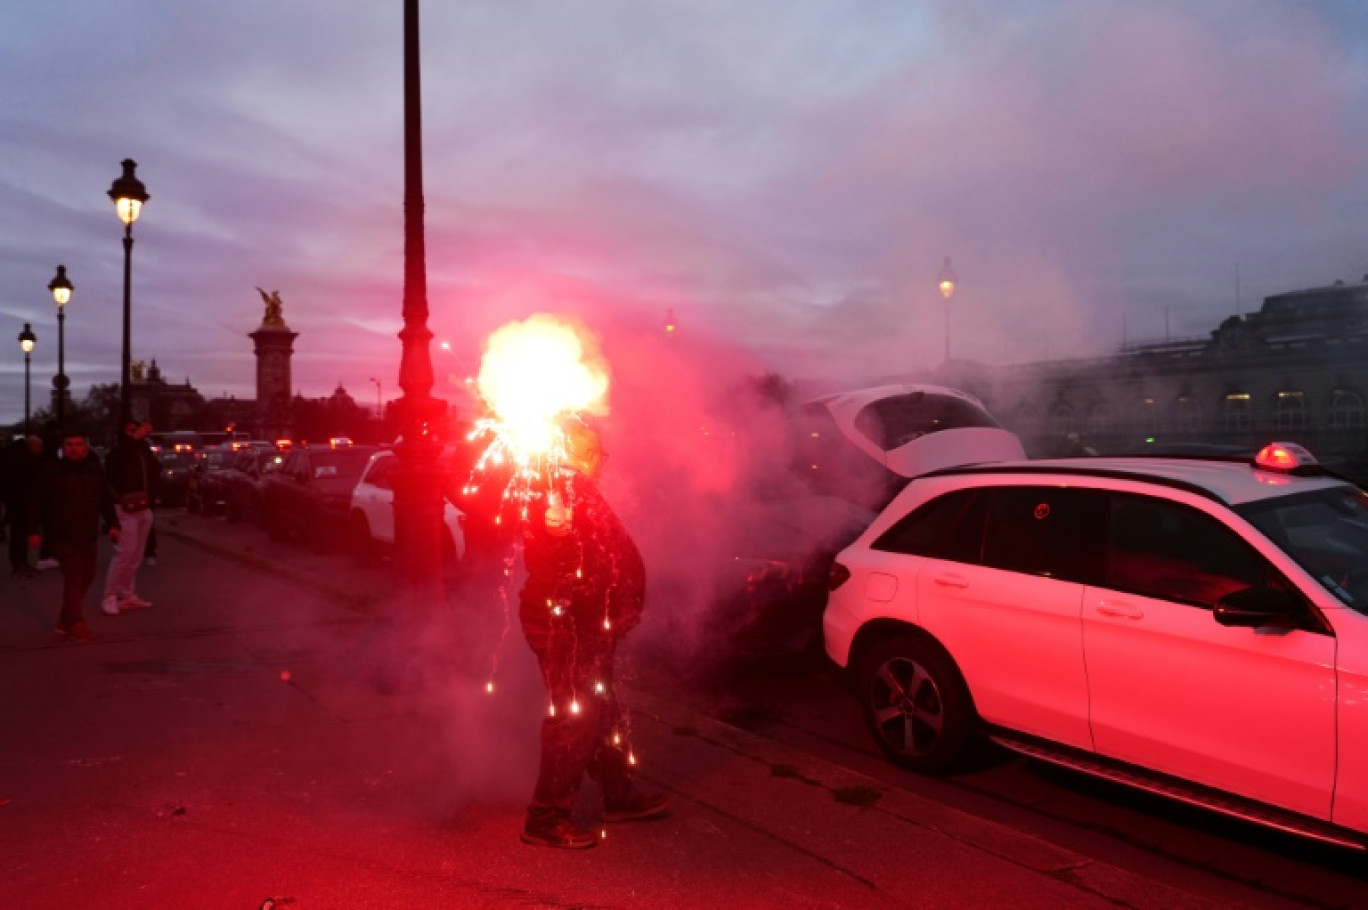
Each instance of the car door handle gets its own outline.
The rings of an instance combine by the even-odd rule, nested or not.
[[[1138,620],[1144,617],[1144,612],[1140,609],[1124,602],[1121,603],[1102,601],[1097,604],[1097,611],[1104,615]]]
[[[934,577],[933,583],[941,587],[968,588],[968,580],[964,576],[951,574],[939,575]]]

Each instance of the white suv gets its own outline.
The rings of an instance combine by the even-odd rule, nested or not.
[[[392,450],[381,450],[372,455],[352,493],[348,519],[348,537],[354,553],[364,561],[373,558],[381,547],[392,547],[395,539],[394,501],[394,476],[399,466],[397,457]],[[448,500],[444,499],[443,520],[445,531],[442,543],[444,562],[453,565],[463,559],[465,551],[464,513]]]
[[[1355,485],[1321,471],[1304,448],[1274,443],[1251,461],[1098,457],[1015,462],[944,469],[914,479],[834,564],[823,625],[827,655],[850,671],[870,729],[885,754],[914,770],[949,770],[979,732],[1018,752],[1325,841],[1364,850],[1368,829],[1368,497]]]

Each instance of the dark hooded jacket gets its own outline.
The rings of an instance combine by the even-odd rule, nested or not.
[[[105,530],[119,526],[113,498],[98,458],[91,454],[79,460],[56,459],[45,463],[39,477],[35,495],[30,504],[28,522],[30,534],[41,533],[51,542],[91,542],[100,535],[102,519]]]
[[[116,499],[123,494],[144,493],[154,502],[159,486],[160,465],[146,440],[137,440],[125,435],[120,437],[117,443],[106,457],[104,470]]]

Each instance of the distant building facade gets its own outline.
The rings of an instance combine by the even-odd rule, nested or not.
[[[140,419],[150,419],[155,427],[161,430],[196,429],[203,418],[207,402],[186,377],[185,383],[170,383],[165,380],[155,358],[148,366],[139,361],[130,365],[129,397],[132,414]]]
[[[1216,444],[1255,449],[1272,440],[1297,441],[1325,460],[1360,460],[1368,447],[1368,278],[1362,284],[1336,284],[1266,297],[1259,312],[1225,319],[1205,337],[1127,347],[1108,357],[983,368],[948,378],[984,399],[998,419],[1022,436],[1033,455],[1055,453],[1072,432],[1098,452],[1135,451],[1149,444]]]

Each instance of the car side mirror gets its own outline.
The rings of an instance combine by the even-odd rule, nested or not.
[[[1214,619],[1222,626],[1256,628],[1269,626],[1287,628],[1294,626],[1301,607],[1300,602],[1289,592],[1269,587],[1255,586],[1232,592],[1220,598],[1214,608]]]

